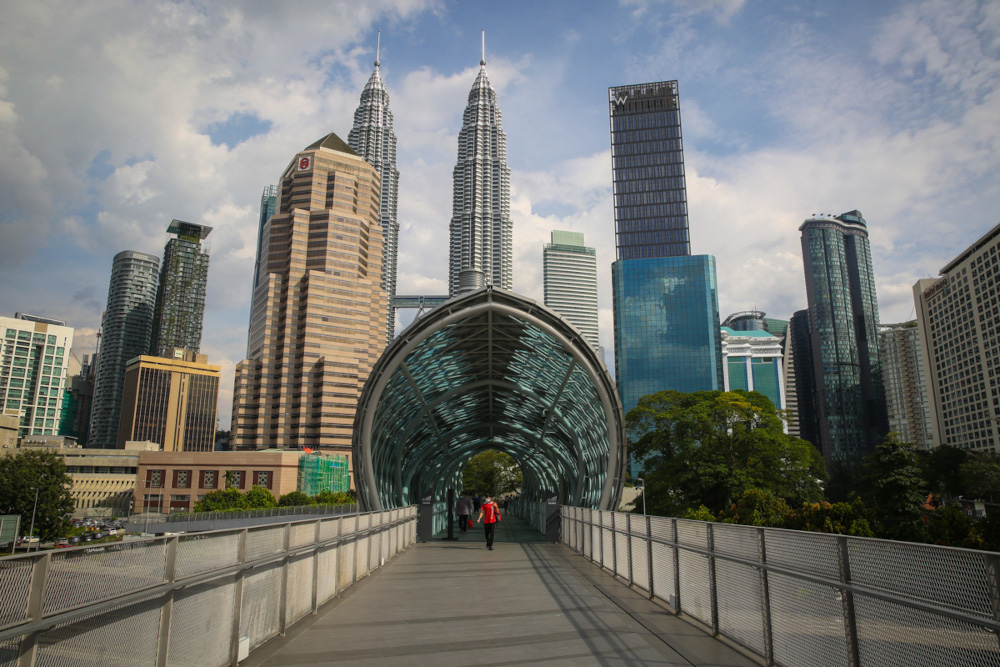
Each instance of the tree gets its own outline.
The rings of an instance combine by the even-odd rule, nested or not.
[[[961,465],[960,473],[964,486],[965,494],[977,499],[993,501],[1000,499],[1000,457],[990,452],[981,452],[969,456],[966,462]]]
[[[968,450],[948,445],[941,445],[929,450],[915,452],[917,463],[920,469],[925,488],[946,503],[953,499],[966,494],[966,481],[962,471],[963,467],[970,459]]]
[[[41,450],[29,449],[10,456],[0,456],[0,514],[19,514],[21,518],[21,533],[26,536],[31,529],[32,516],[34,511],[34,533],[44,541],[65,535],[70,525],[68,519],[74,508],[74,504],[70,491],[72,480],[67,474],[65,462],[53,453]],[[37,488],[37,510],[35,506],[36,492]]]
[[[346,492],[333,492],[328,490],[321,492],[313,497],[313,503],[324,505],[344,505],[356,503],[357,499],[356,490],[351,489]]]
[[[245,495],[247,504],[250,509],[265,509],[277,507],[278,503],[271,491],[264,486],[254,485]]]
[[[902,440],[898,433],[890,432],[873,453],[866,458],[864,464],[867,482],[867,498],[874,514],[878,536],[885,538],[912,541],[925,541],[924,506],[926,497],[913,445]]]
[[[463,470],[463,489],[467,492],[480,495],[492,494],[497,495],[504,495],[515,491],[520,488],[522,477],[520,468],[515,460],[508,454],[493,450],[487,450],[476,455],[467,462]]]
[[[296,490],[285,494],[280,497],[278,504],[281,507],[300,506],[316,504],[316,500],[313,498],[300,491]]]
[[[746,490],[737,502],[732,505],[730,509],[721,514],[720,520],[727,523],[768,527],[784,527],[788,521],[791,510],[785,500],[776,496],[769,490],[755,488]]]
[[[228,511],[233,510],[248,509],[249,507],[246,496],[235,488],[218,489],[207,494],[204,498],[195,504],[194,511],[199,512]]]
[[[647,488],[646,497],[650,513],[675,516],[701,506],[716,514],[728,509],[749,489],[764,489],[794,505],[822,499],[821,481],[826,477],[825,465],[817,449],[807,442],[784,433],[782,422],[769,399],[757,392],[734,391],[730,392],[711,391],[688,393],[666,391],[642,397],[625,419],[631,452],[643,463]]]
[[[830,533],[868,537],[876,536],[870,524],[868,510],[861,498],[856,497],[850,502],[840,502],[832,503],[824,501],[813,503],[804,503],[802,507],[790,513],[785,524],[785,528],[815,532]]]

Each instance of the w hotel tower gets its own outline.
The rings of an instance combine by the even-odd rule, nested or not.
[[[260,269],[253,292],[247,359],[237,364],[233,408],[233,442],[237,449],[289,448],[310,447],[350,453],[353,420],[361,388],[385,345],[387,300],[382,283],[383,238],[379,214],[380,174],[336,135],[331,133],[298,153],[282,175],[275,212],[260,230]]]

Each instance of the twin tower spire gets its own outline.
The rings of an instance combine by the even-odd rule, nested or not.
[[[510,173],[506,157],[506,140],[496,94],[487,76],[485,65],[485,36],[484,32],[480,70],[469,94],[458,142],[458,157],[453,173],[453,210],[450,223],[449,296],[490,284],[508,290],[512,288],[512,222],[510,216]],[[397,216],[399,171],[396,167],[396,141],[388,93],[380,72],[380,32],[373,72],[362,93],[348,141],[351,148],[376,169],[381,179],[381,225],[385,239],[382,287],[392,300],[396,292],[399,223]],[[393,338],[394,309],[390,307],[386,329],[388,342]]]

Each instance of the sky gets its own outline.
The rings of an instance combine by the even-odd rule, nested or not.
[[[172,218],[211,225],[207,303],[201,351],[221,367],[220,426],[229,426],[234,367],[245,355],[260,192],[278,178],[297,152],[331,131],[346,139],[364,85],[373,70],[377,31],[381,30],[381,72],[388,89],[398,143],[400,248],[398,294],[446,294],[451,183],[463,110],[479,67],[482,29],[486,31],[486,65],[502,111],[511,175],[515,291],[542,302],[542,249],[553,229],[579,231],[597,251],[601,342],[613,369],[613,334],[610,266],[615,257],[608,105],[609,86],[676,79],[679,87],[693,253],[717,257],[720,316],[753,307],[781,319],[806,306],[798,225],[813,214],[860,210],[868,222],[882,323],[913,319],[912,284],[931,276],[1000,220],[1000,2],[966,0],[862,1],[676,0],[458,2],[446,0],[177,2],[0,0],[0,315],[22,312],[63,320],[74,329],[77,355],[93,353],[115,253],[132,249],[161,256]]]

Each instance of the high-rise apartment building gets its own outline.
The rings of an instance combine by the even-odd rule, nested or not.
[[[812,344],[812,363],[814,372],[818,441],[813,441],[828,462],[836,460],[854,464],[876,447],[888,432],[888,423],[878,349],[878,305],[866,222],[858,210],[835,216],[820,215],[807,219],[800,227]]]
[[[783,384],[781,343],[780,339],[763,330],[738,331],[725,326],[721,328],[725,391],[735,390],[756,391],[768,397],[777,410],[783,410],[785,406],[785,392]]]
[[[507,290],[512,290],[513,248],[512,244],[513,224],[510,215],[510,170],[507,164],[506,140],[496,93],[487,76],[484,54],[478,75],[469,94],[458,142],[458,160],[453,172],[453,213],[450,225],[449,294],[453,295],[490,284]]]
[[[614,86],[609,91],[617,260],[612,266],[617,387],[626,413],[642,396],[666,390],[687,392],[724,389],[715,257],[690,254],[680,113],[677,81]],[[637,463],[632,462],[632,475],[638,474]]]
[[[178,348],[168,355],[156,356],[143,355],[130,361],[126,370],[122,407],[122,416],[118,433],[118,448],[124,448],[127,441],[141,441],[158,443],[163,451],[213,451],[216,426],[219,380],[221,367],[207,364],[207,356]]]
[[[168,241],[165,247],[155,305],[151,343],[149,352],[155,356],[168,356],[176,347],[198,353],[202,334],[209,262],[209,255],[202,242],[212,231],[211,227],[174,219],[168,227],[167,232],[176,236]]]
[[[116,446],[126,363],[131,359],[149,352],[159,273],[159,260],[156,256],[134,251],[123,251],[114,256],[106,310],[103,317],[91,414],[88,447],[112,449]]]
[[[353,126],[348,136],[348,143],[353,150],[375,168],[381,178],[380,201],[380,222],[384,238],[383,255],[382,288],[389,298],[390,306],[387,311],[386,326],[386,345],[394,338],[395,310],[391,305],[396,289],[399,226],[397,219],[399,172],[396,166],[396,138],[393,128],[393,116],[389,106],[389,96],[379,71],[380,63],[377,49],[373,72],[361,95],[360,103],[355,112]]]
[[[904,440],[924,449],[935,446],[932,427],[928,388],[918,328],[915,319],[905,323],[881,325],[878,333],[882,375],[885,388],[889,429],[900,434]]]
[[[67,372],[70,362],[70,351],[73,341],[74,329],[66,326],[65,322],[16,313],[14,317],[0,317],[0,414],[18,418],[18,436],[58,435],[66,391]]]
[[[361,389],[385,344],[386,293],[381,289],[382,235],[379,215],[380,179],[378,172],[332,132],[297,154],[282,175],[277,210],[264,224],[261,242],[261,267],[251,303],[248,357],[237,365],[233,405],[233,446],[238,449],[291,448],[306,447],[349,451],[357,402]]]
[[[942,268],[938,279],[920,279],[913,288],[925,374],[929,381],[932,427],[937,443],[981,451],[1000,452],[1000,223]]]
[[[585,245],[583,233],[563,231],[551,231],[551,242],[543,248],[544,305],[564,317],[580,331],[595,350],[599,350],[596,250]]]
[[[814,376],[811,322],[808,309],[795,312],[790,319],[786,338],[784,368],[784,383],[786,390],[786,409],[788,413],[788,433],[812,443],[819,442],[819,430],[816,403],[816,385]]]

